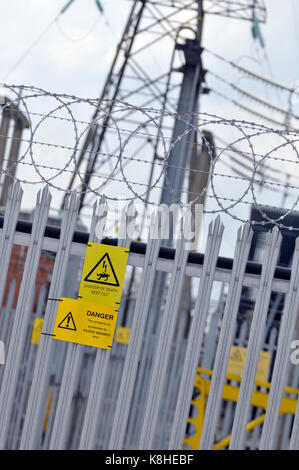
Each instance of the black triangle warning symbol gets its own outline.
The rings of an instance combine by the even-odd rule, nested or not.
[[[119,283],[114,269],[110,258],[108,253],[105,253],[103,256],[84,279],[84,281],[113,286],[118,287]]]
[[[237,348],[231,355],[231,359],[237,362],[242,362],[243,360],[241,353]]]
[[[58,326],[58,328],[61,328],[69,330],[77,331],[76,328],[74,320],[71,312],[69,312],[66,316],[61,322]]]

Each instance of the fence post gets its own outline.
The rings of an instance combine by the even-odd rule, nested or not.
[[[72,343],[68,343],[66,357],[64,365],[59,395],[52,432],[52,434],[49,449],[52,450],[65,449],[67,444],[69,417],[71,409],[71,405],[76,387],[78,383],[84,349],[83,345]],[[89,238],[89,242],[96,242],[97,240],[102,238],[102,233],[96,235],[96,227],[98,222],[103,220],[105,224],[107,213],[107,205],[105,199],[103,198],[100,204],[95,203],[93,209],[93,215]],[[104,230],[104,224],[102,224],[103,228]]]
[[[246,427],[248,420],[251,400],[261,348],[263,343],[264,333],[272,288],[273,279],[279,253],[281,238],[277,227],[275,227],[272,233],[267,234],[265,256],[264,255],[265,262],[262,268],[260,282],[255,304],[251,326],[245,362],[242,377],[232,432],[230,446],[230,450],[243,449],[246,436]]]
[[[210,297],[212,289],[217,260],[221,244],[224,227],[220,220],[219,215],[214,224],[210,223],[202,273],[194,309],[194,313],[189,333],[189,337],[181,380],[173,422],[169,445],[169,449],[177,450],[182,448],[183,441],[187,423],[188,416],[200,353],[209,307]]]
[[[252,235],[249,225],[243,225],[243,232],[240,226],[238,232],[231,278],[224,311],[215,359],[209,395],[207,403],[200,445],[200,449],[204,450],[212,449],[216,432],[222,398],[222,394],[226,376],[226,372],[230,354],[230,350],[233,342],[236,324],[236,320],[239,306],[242,289],[245,270],[251,244]]]
[[[147,317],[149,311],[153,285],[155,280],[156,268],[161,240],[159,238],[151,239],[149,234],[143,268],[134,314],[131,330],[130,339],[126,356],[120,388],[113,424],[109,445],[109,449],[122,449],[128,420],[131,402],[134,390],[139,360],[140,358]],[[155,225],[158,226],[158,216],[156,213]]]
[[[0,398],[0,448],[4,449],[6,444],[14,399],[16,392],[18,377],[20,370],[23,350],[26,338],[27,330],[31,313],[32,300],[37,272],[39,264],[43,237],[49,211],[51,198],[48,188],[45,187],[40,198],[40,192],[37,197],[37,203],[34,215],[30,240],[16,309],[7,358],[7,362],[3,377]]]
[[[111,352],[111,350],[98,349],[96,355],[89,396],[88,399],[86,411],[80,442],[80,449],[94,449],[96,444],[98,427],[98,421],[96,418],[99,416],[101,404],[103,396],[104,387],[107,375]],[[134,205],[130,203],[128,207],[123,210],[120,231],[127,238],[120,239],[118,245],[124,247],[130,248],[131,239],[127,234],[127,228],[131,220],[135,219],[136,215]]]
[[[23,192],[20,186],[20,182],[18,182],[10,186],[8,194],[8,199],[6,205],[5,215],[4,220],[0,241],[0,308],[1,308],[5,291],[6,279],[6,275],[8,268],[14,240],[15,230],[19,214],[20,208]]]
[[[153,368],[143,424],[139,445],[139,449],[152,449],[159,412],[161,407],[162,395],[164,391],[164,387],[166,375],[176,323],[176,317],[178,312],[185,274],[188,253],[185,249],[185,241],[183,237],[177,244],[176,251],[167,298],[165,309],[162,315],[162,321],[160,329],[158,342],[156,346],[155,356]]]
[[[273,449],[275,445],[275,437],[280,411],[281,402],[286,384],[288,367],[290,363],[290,346],[295,328],[298,313],[299,293],[298,284],[299,286],[299,239],[297,239],[293,258],[291,276],[288,294],[287,294],[283,311],[279,333],[274,369],[272,375],[271,384],[264,423],[259,448],[263,450]]]
[[[53,353],[57,345],[51,335],[53,331],[56,316],[57,306],[57,302],[48,300],[43,327],[43,330],[38,350],[26,414],[21,438],[20,449],[24,450],[29,449],[35,449],[39,447],[39,441],[41,434],[42,423],[45,415],[47,392],[51,370]],[[74,192],[68,196],[66,201],[60,236],[49,294],[49,298],[54,299],[59,299],[61,295],[67,267],[74,230],[77,218],[79,203],[76,193]]]

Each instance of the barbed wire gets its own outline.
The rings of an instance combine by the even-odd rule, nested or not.
[[[204,112],[179,114],[148,107],[141,107],[119,100],[111,101],[50,92],[33,86],[0,84],[6,98],[1,101],[2,118],[6,117],[13,122],[23,121],[24,130],[21,136],[15,136],[13,125],[8,133],[0,133],[0,141],[19,142],[21,151],[15,160],[8,154],[0,155],[0,175],[31,185],[46,184],[59,191],[68,192],[68,180],[75,175],[78,194],[86,193],[92,197],[104,196],[109,200],[138,200],[145,204],[157,205],[159,201],[158,193],[167,185],[176,202],[181,204],[202,202],[203,198],[212,203],[205,206],[205,213],[225,213],[234,219],[243,222],[248,222],[249,218],[241,208],[243,204],[256,207],[264,224],[275,224],[281,227],[291,228],[285,221],[287,217],[298,206],[299,186],[290,182],[288,178],[296,178],[296,166],[299,162],[297,147],[299,139],[297,131],[271,127],[252,121],[229,119]],[[277,193],[282,190],[288,198],[294,198],[275,220],[265,212],[265,208],[278,209],[272,201],[259,202],[256,191],[262,191],[269,197],[268,190]],[[190,174],[202,176],[197,193],[186,186],[178,190],[173,186],[168,174],[169,169],[186,172],[186,182]],[[182,142],[197,150],[197,162],[186,167],[172,163],[173,153]],[[107,117],[105,128],[109,136],[105,143],[111,148],[84,146],[86,135],[93,130],[93,144],[102,130]],[[170,133],[174,120],[181,121],[185,129],[175,140]],[[85,169],[88,156],[101,156],[94,172],[90,173]],[[198,166],[199,154],[204,151],[209,161],[209,171]],[[64,154],[45,156],[38,147],[46,148],[50,151],[61,150]],[[216,145],[206,137],[206,131],[212,132],[215,139],[219,139],[223,146]],[[153,168],[154,178],[148,183],[144,179]],[[136,142],[137,137],[144,139],[144,146],[140,149]],[[79,155],[85,151],[84,165],[79,165]],[[231,175],[222,171],[222,165],[231,170]],[[295,165],[295,169],[286,171],[285,165]],[[232,180],[235,185],[226,185],[221,182]],[[86,185],[86,175],[92,176],[90,183]],[[166,129],[161,124],[162,117],[165,122]],[[154,143],[155,151],[148,148]],[[89,121],[90,114],[97,116]],[[108,113],[107,108],[112,105],[112,110]],[[57,138],[64,140],[57,144]],[[25,173],[20,168],[29,169]],[[279,168],[270,165],[280,164]]]

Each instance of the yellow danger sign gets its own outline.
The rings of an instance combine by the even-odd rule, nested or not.
[[[40,343],[40,339],[42,331],[44,319],[36,317],[34,320],[32,331],[31,340],[31,344],[33,344],[37,345]]]
[[[129,251],[127,248],[96,243],[88,243],[85,258],[78,297],[85,301],[89,301],[103,305],[117,306],[120,302],[123,284],[126,268]]]
[[[227,374],[234,375],[242,378],[242,374],[245,362],[247,348],[235,346],[232,346],[228,365]],[[268,378],[268,374],[271,358],[271,353],[266,351],[261,351],[258,366],[256,377],[256,381],[266,382]]]
[[[66,298],[61,298],[59,303],[53,333],[54,339],[107,349],[111,349],[117,319],[118,309],[113,306],[102,305],[84,301]]]
[[[128,344],[129,342],[131,329],[124,327],[118,327],[116,331],[115,337],[115,341],[122,344]]]

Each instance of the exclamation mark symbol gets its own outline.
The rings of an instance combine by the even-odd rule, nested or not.
[[[58,324],[58,328],[62,328],[72,330],[77,331],[76,328],[73,317],[71,312],[69,312],[63,319],[59,325]]]

